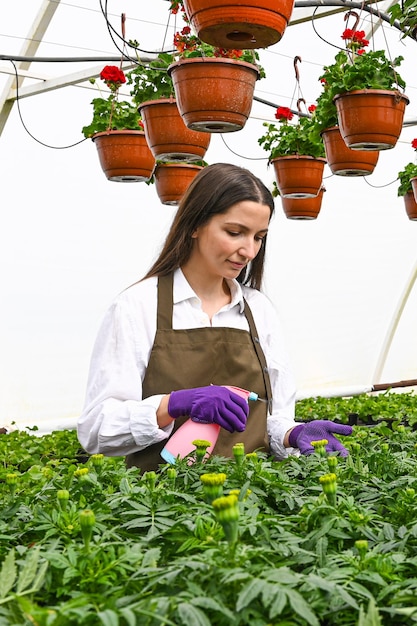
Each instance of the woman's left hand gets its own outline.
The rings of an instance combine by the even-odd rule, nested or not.
[[[346,435],[352,434],[352,427],[348,425],[340,424],[325,420],[316,420],[303,424],[297,425],[289,434],[289,442],[290,446],[299,448],[301,454],[308,455],[314,453],[314,448],[310,442],[325,439],[329,442],[326,446],[326,452],[339,452],[340,456],[345,457],[349,454],[347,450],[333,434]]]

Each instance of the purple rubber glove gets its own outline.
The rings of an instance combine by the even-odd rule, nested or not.
[[[326,447],[326,452],[339,452],[340,456],[345,457],[349,455],[348,451],[333,434],[334,433],[341,435],[350,435],[352,432],[352,427],[348,425],[338,424],[331,421],[323,420],[317,420],[307,423],[298,425],[290,432],[289,439],[289,443],[291,447],[298,447],[302,455],[307,455],[311,454],[315,451],[310,442],[325,439],[329,441]]]
[[[246,400],[235,393],[222,386],[211,385],[206,387],[188,389],[171,392],[168,404],[168,412],[171,417],[176,418],[186,415],[189,415],[193,421],[206,424],[211,423],[215,423],[230,432],[240,432],[244,431],[249,410],[248,404]]]

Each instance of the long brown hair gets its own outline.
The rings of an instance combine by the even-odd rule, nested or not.
[[[261,180],[247,169],[227,163],[217,163],[206,167],[196,176],[181,200],[176,214],[160,254],[144,278],[169,274],[183,265],[190,257],[193,245],[192,235],[198,227],[205,225],[214,215],[226,213],[231,206],[242,201],[251,201],[267,205],[270,209],[272,217],[274,209],[274,201],[271,193]],[[239,282],[259,290],[261,286],[264,267],[266,237],[265,235],[258,254],[237,278]]]

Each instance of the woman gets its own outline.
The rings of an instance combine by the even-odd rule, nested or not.
[[[294,420],[295,384],[285,349],[281,328],[272,304],[260,291],[263,274],[267,234],[274,207],[272,195],[263,183],[248,170],[229,164],[218,163],[204,168],[193,181],[181,202],[161,253],[144,279],[128,288],[117,297],[104,319],[93,350],[84,411],[78,425],[79,441],[88,452],[127,456],[127,465],[138,465],[144,471],[155,469],[163,461],[160,452],[173,432],[190,416],[195,421],[220,424],[221,428],[213,453],[232,457],[232,446],[243,441],[247,452],[259,449],[269,451],[280,460],[297,447],[302,453],[312,453],[311,439],[329,439],[328,449],[348,454],[332,433],[348,434],[352,429],[325,421],[296,425]],[[248,403],[223,385],[232,385],[253,391],[268,402]]]

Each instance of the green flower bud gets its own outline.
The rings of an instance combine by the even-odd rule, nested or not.
[[[215,499],[212,503],[215,513],[217,519],[223,527],[226,539],[230,544],[234,544],[238,538],[238,531],[239,509],[237,495],[228,495]]]
[[[244,455],[245,455],[244,444],[242,443],[238,443],[233,446],[232,450],[234,458],[237,464],[240,465],[242,464]]]
[[[314,449],[316,453],[320,456],[325,456],[327,455],[325,447],[328,443],[328,439],[321,439],[323,440],[318,440],[310,442]]]
[[[16,487],[18,483],[19,475],[16,473],[10,473],[6,475],[6,484],[8,487],[12,495],[15,493]]]
[[[319,480],[322,486],[323,491],[328,501],[332,506],[336,506],[337,475],[333,473],[331,473],[324,475],[320,476]]]
[[[64,511],[66,510],[70,495],[68,490],[64,489],[62,489],[57,491],[57,495],[58,503],[60,507],[61,510]]]
[[[174,481],[175,480],[177,476],[177,472],[175,468],[169,467],[168,468],[166,474],[167,474],[167,478],[172,481]]]
[[[96,471],[98,471],[103,467],[104,463],[104,455],[102,454],[94,454],[90,456],[91,464],[92,464]]]
[[[157,479],[157,475],[156,472],[152,471],[148,471],[143,474],[142,481],[143,479],[151,491],[152,490],[153,490],[156,484]]]
[[[79,521],[82,535],[86,549],[88,550],[93,530],[95,523],[95,516],[93,510],[87,509],[80,512],[79,517]]]
[[[74,471],[74,477],[79,478],[84,478],[88,475],[89,471],[90,470],[86,467],[82,467],[84,468],[80,468]]]
[[[327,459],[327,463],[330,471],[334,473],[336,469],[338,462],[337,457],[335,456],[328,456]]]
[[[360,557],[363,558],[365,557],[366,553],[368,550],[368,541],[366,540],[356,540],[354,546],[355,544],[355,547],[358,551]]]
[[[223,486],[225,482],[226,478],[226,474],[222,473],[208,473],[200,475],[200,480],[203,485],[203,491],[207,502],[211,504],[213,500],[222,496],[223,494]]]
[[[199,462],[203,462],[205,459],[208,453],[207,452],[207,448],[209,448],[212,444],[212,443],[206,440],[195,440],[191,442],[196,448],[196,460]]]

